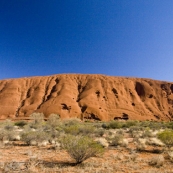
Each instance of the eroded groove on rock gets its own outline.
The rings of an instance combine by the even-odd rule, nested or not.
[[[145,92],[144,87],[140,82],[136,82],[136,84],[135,89],[137,93],[141,98],[141,96],[145,96]]]

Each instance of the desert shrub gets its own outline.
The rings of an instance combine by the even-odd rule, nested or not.
[[[64,126],[68,126],[80,124],[81,120],[77,118],[70,118],[70,119],[62,121],[64,125]]]
[[[150,129],[151,128],[146,127],[148,128],[144,129],[143,134],[142,132],[142,137],[145,137],[143,138],[148,137],[152,137],[152,133]]]
[[[44,124],[42,126],[43,131],[44,131],[50,134],[51,137],[54,138],[58,137],[60,132],[64,130],[61,128],[62,125],[62,121],[61,123],[59,115],[55,114],[50,114],[50,115],[47,122]]]
[[[68,135],[64,137],[60,140],[61,145],[76,162],[76,164],[78,164],[89,158],[94,156],[103,152],[103,147],[99,144],[91,139],[91,138],[83,136],[78,136]]]
[[[173,121],[169,122],[164,125],[168,128],[173,129]]]
[[[114,129],[118,129],[122,128],[122,124],[123,126],[122,122],[116,121],[111,121],[109,124],[109,128]]]
[[[14,123],[10,120],[6,120],[2,122],[1,122],[0,126],[1,130],[0,135],[0,140],[2,140],[6,139],[12,141],[13,140],[15,135],[16,135],[14,131],[13,132],[14,128]]]
[[[127,128],[131,127],[132,126],[136,126],[140,123],[137,121],[129,120],[125,122],[124,122],[122,126],[122,127]]]
[[[168,123],[162,122],[148,121],[141,121],[143,122],[139,122],[138,125],[141,127],[147,128],[147,127],[153,130],[158,130],[162,128],[166,128],[167,124]]]
[[[136,150],[141,152],[146,150],[146,144],[138,142],[136,144]]]
[[[23,126],[23,131],[26,132],[31,131],[32,127],[31,128],[30,123],[27,123],[27,124]]]
[[[150,121],[143,121],[139,123],[139,126],[142,127],[149,127],[150,125]]]
[[[48,133],[41,131],[28,131],[30,132],[25,132],[21,135],[22,141],[27,142],[25,143],[30,144],[30,142],[34,140],[34,141],[39,142],[41,142],[45,140],[49,140],[50,139],[50,135]]]
[[[37,129],[43,131],[47,133],[48,133],[50,138],[55,138],[59,137],[61,131],[62,133],[63,131],[63,130],[52,127],[50,124],[46,124],[43,126],[41,127],[43,128]]]
[[[108,142],[105,138],[101,137],[98,137],[100,138],[95,138],[94,141],[98,142],[100,145],[106,148],[110,145],[109,144]]]
[[[163,166],[165,160],[163,156],[161,155],[157,156],[156,156],[150,159],[152,160],[149,161],[149,165],[157,167],[159,167]]]
[[[65,133],[73,135],[78,135],[79,133],[79,125],[73,125],[65,127],[63,129]]]
[[[116,134],[112,140],[111,145],[116,146],[120,145],[121,144],[123,139],[123,135],[119,134]]]
[[[10,141],[14,140],[14,138],[16,134],[14,131],[2,130],[1,131],[0,136],[0,140],[7,139]]]
[[[14,128],[14,123],[10,120],[6,119],[8,120],[3,121],[0,125],[1,129],[12,131]]]
[[[52,128],[56,128],[58,125],[60,121],[60,116],[57,114],[50,114],[50,115],[48,119],[47,124],[49,124]]]
[[[96,128],[95,127],[91,125],[87,125],[83,124],[84,125],[80,125],[79,128],[79,133],[83,135],[87,135],[94,134],[96,130]]]
[[[99,122],[86,123],[87,125],[91,125],[96,128],[101,128],[103,123],[99,121]]]
[[[25,121],[18,121],[13,124],[16,126],[23,127],[28,123]]]
[[[172,163],[173,161],[173,151],[169,151],[168,153],[167,151],[168,158]]]
[[[109,124],[108,123],[104,123],[100,126],[105,129],[109,129]]]
[[[169,148],[173,146],[173,131],[171,130],[166,130],[164,131],[159,133],[158,135],[158,139],[159,139]]]
[[[97,131],[96,129],[94,133],[95,135],[95,136],[99,137],[104,135],[105,131],[102,129],[97,129]]]
[[[0,140],[3,140],[4,136],[6,136],[6,131],[2,130],[1,131],[0,136]]]
[[[140,137],[142,134],[142,130],[143,132],[144,127],[136,126],[131,126],[129,129],[129,131],[130,135],[134,138]]]
[[[94,134],[95,130],[95,129],[94,127],[90,125],[80,124],[73,124],[75,125],[66,126],[63,128],[64,132],[68,134],[74,135],[78,135],[79,134],[83,135],[87,136],[85,135],[89,136],[90,134]]]
[[[138,126],[132,126],[129,128],[129,132],[139,131],[137,132],[142,131],[144,130],[144,127]]]
[[[138,151],[145,151],[146,147],[147,139],[143,138],[135,138],[135,143],[137,152]]]
[[[44,114],[42,113],[33,113],[30,115],[30,119],[33,121],[30,122],[30,126],[33,128],[40,128],[40,125],[41,127],[44,123]]]
[[[154,130],[158,130],[162,128],[165,128],[166,127],[164,123],[162,122],[150,122],[148,126],[149,128]]]
[[[120,135],[124,135],[124,133],[125,133],[123,129],[119,129],[115,132]]]

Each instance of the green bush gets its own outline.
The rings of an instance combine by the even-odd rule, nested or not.
[[[118,129],[122,128],[123,123],[121,122],[115,121],[113,121],[109,123],[109,128],[114,129]]]
[[[171,130],[166,130],[158,134],[158,139],[159,139],[164,143],[165,143],[168,148],[172,147],[173,145],[173,131]]]
[[[169,122],[164,125],[168,127],[167,128],[173,129],[173,121]]]
[[[60,142],[63,148],[64,149],[65,149],[72,158],[75,159],[76,163],[77,164],[81,163],[85,160],[98,154],[102,153],[104,149],[103,148],[101,145],[94,141],[90,138],[88,137],[80,136],[66,135],[66,136],[62,138]]]
[[[108,123],[104,123],[100,126],[105,129],[109,129],[109,124]]]
[[[25,121],[18,121],[14,123],[16,127],[17,126],[22,127],[26,125],[28,123]]]
[[[158,130],[162,128],[165,128],[167,126],[162,122],[153,122],[151,121],[148,127],[151,129],[156,130]]]
[[[138,121],[130,120],[127,121],[122,124],[123,129],[124,128],[128,128],[132,126],[136,126],[140,123]]]
[[[65,133],[73,135],[78,135],[80,133],[79,130],[79,126],[77,125],[70,125],[72,126],[64,127],[63,131],[64,129]]]
[[[94,134],[94,133],[96,129],[96,128],[91,125],[79,124],[72,124],[74,125],[67,126],[66,125],[63,129],[65,133],[73,135],[77,135],[81,134],[82,135],[89,136],[90,134]]]

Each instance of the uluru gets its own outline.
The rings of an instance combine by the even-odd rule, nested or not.
[[[16,119],[24,119],[34,112],[39,112],[44,114],[45,118],[49,117],[50,114],[54,113],[59,115],[63,119],[69,118],[92,119],[96,120],[107,121],[119,119],[144,120],[168,121],[173,120],[173,83],[171,82],[160,81],[149,79],[122,77],[117,77],[101,75],[62,74],[42,77],[31,77],[14,79],[0,80],[0,118],[3,119],[9,118]]]

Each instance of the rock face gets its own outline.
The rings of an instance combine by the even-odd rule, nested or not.
[[[147,79],[133,78],[113,77],[101,75],[81,75],[65,74],[63,75],[56,75],[44,77],[38,77],[24,78],[4,80],[0,80],[0,118],[5,119],[10,117],[24,119],[34,112],[43,112],[46,118],[52,113],[56,113],[60,115],[61,118],[72,118],[72,117],[101,120],[105,121],[109,120],[120,119],[152,120],[173,120],[173,83],[158,81]]]

